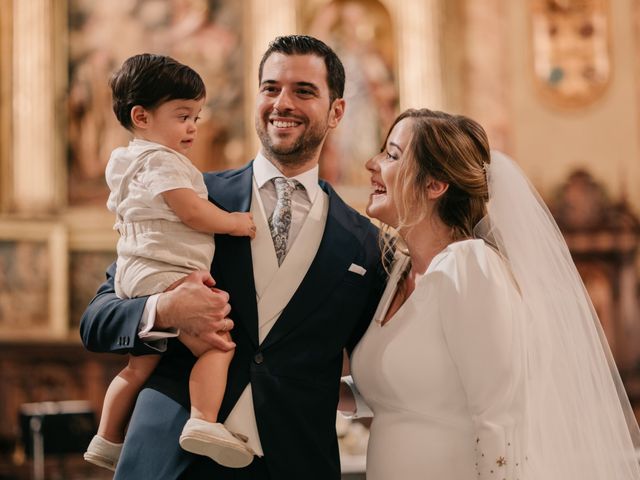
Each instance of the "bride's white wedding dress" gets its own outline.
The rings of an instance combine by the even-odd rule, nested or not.
[[[367,480],[419,479],[450,480],[470,480],[480,478],[517,479],[522,463],[527,461],[526,447],[522,443],[524,388],[523,376],[525,355],[522,346],[522,309],[520,296],[511,274],[502,258],[482,240],[474,239],[453,243],[433,259],[425,275],[418,280],[414,291],[388,323],[381,325],[396,290],[398,279],[407,262],[406,257],[399,256],[393,267],[388,284],[373,321],[352,355],[351,368],[355,385],[374,415],[367,455]]]

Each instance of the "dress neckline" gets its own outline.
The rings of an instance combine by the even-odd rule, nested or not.
[[[396,254],[396,259],[394,263],[384,293],[383,291],[382,300],[374,315],[374,321],[379,328],[387,327],[400,313],[413,297],[421,281],[439,264],[442,259],[451,252],[451,248],[455,245],[474,241],[483,240],[475,238],[469,238],[450,243],[437,254],[433,258],[429,264],[424,274],[416,280],[414,289],[411,293],[389,319],[385,322],[384,320],[395,297],[398,288],[398,284],[403,273],[409,264],[410,259],[408,255],[398,252]]]
[[[386,322],[384,320],[392,304],[398,289],[398,285],[399,281],[406,269],[410,264],[410,260],[409,256],[401,253],[396,253],[396,260],[393,265],[385,290],[382,297],[383,298],[374,316],[374,321],[379,328],[387,327],[398,315],[409,301],[415,292],[415,288],[394,313]]]

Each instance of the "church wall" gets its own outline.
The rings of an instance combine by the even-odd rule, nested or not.
[[[516,158],[545,197],[549,197],[575,168],[584,168],[605,185],[606,190],[616,199],[626,195],[634,210],[640,212],[640,163],[637,85],[637,64],[638,50],[635,38],[633,15],[635,2],[631,0],[614,0],[608,3],[610,22],[611,80],[602,96],[587,106],[571,109],[551,105],[542,98],[534,85],[532,61],[531,29],[527,2],[509,2],[506,10],[510,48],[508,55],[508,68],[511,79],[508,94],[511,112],[512,140],[508,152]]]

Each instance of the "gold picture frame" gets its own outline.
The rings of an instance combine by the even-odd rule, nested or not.
[[[24,340],[53,341],[66,340],[68,336],[68,259],[67,230],[63,223],[28,220],[0,220],[0,340]]]
[[[602,97],[611,83],[613,72],[613,60],[611,42],[612,21],[609,0],[529,0],[532,56],[532,69],[536,91],[550,105],[564,109],[573,110],[589,106]]]

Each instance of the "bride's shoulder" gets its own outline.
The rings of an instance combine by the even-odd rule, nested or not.
[[[443,278],[454,284],[457,290],[469,288],[486,288],[490,285],[510,283],[512,282],[508,267],[503,259],[491,246],[481,239],[469,239],[452,243],[434,258],[427,272],[431,276]]]
[[[493,262],[499,259],[498,255],[483,239],[467,239],[451,243],[433,259],[431,264],[428,269],[428,272],[465,268],[471,264],[477,264],[481,269],[486,270],[490,262]]]

